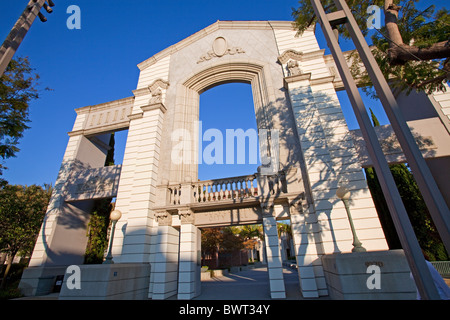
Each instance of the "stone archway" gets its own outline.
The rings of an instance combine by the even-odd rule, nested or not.
[[[221,61],[214,65],[206,68],[188,77],[188,79],[178,84],[175,106],[175,114],[184,114],[184,117],[174,121],[174,127],[178,128],[182,128],[186,131],[191,133],[192,141],[188,142],[192,147],[191,158],[184,162],[179,169],[171,170],[170,181],[184,181],[185,177],[190,177],[193,181],[197,180],[197,164],[198,144],[196,139],[198,131],[197,127],[199,118],[199,97],[201,93],[211,88],[225,83],[236,82],[241,82],[251,84],[253,97],[256,121],[258,130],[263,129],[269,130],[273,129],[282,130],[278,125],[274,125],[273,121],[267,117],[267,107],[276,103],[274,96],[272,80],[266,76],[268,65],[259,61],[248,61],[231,60],[225,63]]]
[[[89,163],[104,155],[104,145],[94,136],[128,128],[127,142],[122,166],[112,173],[114,184],[107,187],[108,195],[117,196],[116,209],[123,213],[117,225],[112,254],[117,265],[151,266],[152,274],[139,277],[147,282],[127,282],[127,290],[154,299],[164,299],[176,294],[181,299],[191,299],[198,293],[198,228],[203,225],[226,224],[227,220],[264,223],[272,297],[283,298],[284,289],[276,225],[276,219],[291,219],[302,295],[307,298],[328,295],[321,259],[324,254],[350,251],[352,239],[344,207],[334,194],[339,184],[346,183],[354,195],[351,205],[358,234],[368,250],[383,250],[387,247],[368,188],[361,170],[351,136],[344,120],[334,88],[339,83],[330,61],[319,47],[311,28],[298,38],[291,22],[269,21],[219,21],[139,64],[140,76],[132,97],[94,106],[77,109],[77,115],[47,216],[30,262],[31,268],[24,277],[23,283],[37,289],[41,275],[55,274],[46,263],[50,249],[41,240],[62,229],[60,224],[66,202],[73,201],[73,187],[67,179],[72,170],[71,164],[77,161]],[[228,177],[207,181],[197,181],[197,124],[199,117],[199,95],[210,88],[228,82],[251,83],[258,131],[269,130],[278,132],[278,150],[270,155],[278,165],[270,174],[261,172],[239,177]],[[178,128],[190,133],[192,138],[182,145],[191,156],[180,164],[172,160],[172,151],[177,143],[171,135]],[[260,136],[260,150],[272,150],[275,135]],[[59,243],[61,258],[73,251],[78,243]],[[82,198],[88,200],[99,196],[99,191],[85,193]],[[107,172],[97,163],[93,167],[100,176]],[[209,195],[200,201],[199,190]],[[257,181],[256,190],[247,183]],[[64,257],[59,265],[64,268]]]

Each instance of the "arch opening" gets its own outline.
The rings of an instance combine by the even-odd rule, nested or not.
[[[198,171],[198,166],[199,162],[204,163],[204,151],[198,140],[198,136],[204,137],[200,127],[200,97],[202,94],[209,95],[208,91],[217,87],[221,87],[250,84],[253,103],[253,110],[256,121],[256,125],[252,128],[242,128],[238,131],[234,130],[234,134],[240,135],[240,140],[246,138],[253,148],[260,150],[263,142],[259,139],[260,129],[271,129],[271,124],[265,114],[264,107],[269,104],[269,94],[268,89],[273,88],[270,84],[271,80],[266,78],[264,63],[257,63],[246,61],[231,61],[224,63],[215,65],[202,70],[196,73],[183,82],[180,88],[183,92],[176,104],[176,113],[182,115],[179,122],[175,123],[175,128],[183,128],[184,131],[191,133],[192,138],[188,152],[192,163],[184,163],[172,170],[171,180],[176,181],[184,181],[189,178],[196,182],[199,178]],[[258,164],[261,155],[259,151],[252,151],[252,164]],[[222,148],[223,161],[226,161],[226,141],[222,140],[222,146],[217,146]],[[216,160],[215,154],[211,154],[213,155],[205,161],[210,164]],[[199,152],[203,152],[202,158],[198,159]],[[240,129],[232,125],[229,129]],[[226,127],[225,132],[221,135],[226,137]],[[256,165],[251,173],[255,173]],[[207,136],[208,141],[211,141],[211,137]],[[210,131],[209,136],[214,135]],[[210,145],[210,149],[214,147]],[[231,158],[228,153],[229,160]]]
[[[251,87],[248,83],[238,82],[226,82],[204,91],[200,96],[199,129],[198,176],[199,180],[204,180],[247,175],[257,173],[257,168],[260,164],[259,153],[259,141]]]

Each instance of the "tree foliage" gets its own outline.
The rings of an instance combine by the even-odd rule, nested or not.
[[[420,246],[431,260],[448,260],[449,257],[441,240],[438,232],[432,220],[416,182],[411,172],[406,164],[395,164],[390,166],[391,172],[398,189],[409,218]],[[383,230],[390,249],[398,249],[402,247],[399,239],[377,176],[373,168],[365,168],[367,182],[374,201]],[[380,124],[371,110],[374,127]]]
[[[39,77],[32,69],[27,58],[17,58],[16,60],[12,59],[5,72],[0,78],[0,157],[4,160],[15,156],[20,149],[18,147],[19,139],[23,137],[24,131],[29,128],[26,124],[30,122],[29,115],[29,102],[39,97],[37,88]],[[5,167],[0,163],[0,175]],[[5,181],[1,181],[5,184]]]
[[[35,185],[30,186],[8,185],[0,189],[0,251],[5,252],[13,256],[20,251],[24,255],[31,253],[50,199],[52,187],[47,185],[43,187]]]
[[[420,0],[375,0],[371,1],[353,0],[346,0],[348,5],[352,12],[364,36],[368,36],[370,31],[367,25],[368,16],[367,9],[370,5],[376,5],[384,9],[385,22],[380,29],[372,32],[370,37],[373,47],[372,53],[385,77],[390,83],[391,87],[404,91],[408,93],[412,90],[423,91],[430,93],[437,90],[445,91],[445,85],[450,73],[450,67],[448,63],[450,55],[450,18],[449,11],[445,8],[437,10],[434,4],[422,11],[416,8],[416,3]],[[292,9],[296,26],[301,34],[310,26],[317,22],[310,0],[300,0],[298,9]],[[351,70],[354,77],[359,78],[366,93],[372,96],[376,95],[373,90],[367,73],[361,66],[359,58],[355,51],[349,58],[352,62]],[[322,2],[327,13],[336,11],[333,0],[326,0]],[[337,27],[340,35],[347,40],[351,37],[343,24]]]
[[[239,230],[235,227],[216,227],[214,228],[208,228],[203,230],[201,238],[202,240],[202,251],[210,253],[223,252],[231,252],[245,248],[244,241],[245,243],[245,238],[239,234]]]
[[[20,252],[23,256],[31,254],[41,226],[50,198],[52,191],[52,187],[47,185],[43,187],[34,185],[30,186],[11,185],[7,185],[0,189],[0,251],[8,254],[8,264],[4,278],[5,279],[15,255]],[[2,287],[6,283],[3,280]]]

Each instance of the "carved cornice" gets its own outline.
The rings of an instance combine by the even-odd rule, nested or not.
[[[282,64],[284,64],[288,62],[291,59],[298,61],[302,61],[303,53],[303,52],[298,51],[290,49],[284,52],[278,57],[278,61]]]
[[[164,113],[168,110],[167,109],[163,103],[154,103],[144,106],[140,107],[143,112],[151,111],[154,110],[158,110],[158,109]]]
[[[148,86],[148,88],[152,94],[154,92],[159,88],[166,89],[170,86],[170,83],[169,82],[159,78],[160,79],[155,80],[152,84]]]
[[[143,117],[143,113],[135,113],[137,114],[132,114],[127,117],[131,120],[141,119]]]
[[[307,73],[299,75],[285,77],[284,80],[285,88],[288,88],[288,84],[291,83],[304,80],[310,80],[310,85],[318,85],[326,83],[333,82],[335,78],[335,76],[329,76],[313,79],[311,79],[311,73]]]
[[[292,76],[285,77],[284,79],[286,83],[291,83],[304,80],[310,80],[311,78],[311,73],[305,73],[303,74]]]
[[[286,63],[290,60],[302,61],[302,62],[315,59],[320,57],[324,57],[325,49],[323,49],[316,51],[304,53],[302,52],[289,49],[284,52],[278,57],[278,61],[282,64]]]
[[[129,97],[121,99],[103,103],[96,105],[88,106],[75,109],[77,115],[86,114],[92,113],[95,112],[107,111],[117,107],[126,107],[133,104],[135,99],[135,97]]]

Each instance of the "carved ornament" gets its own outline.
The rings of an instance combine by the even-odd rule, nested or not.
[[[161,90],[165,90],[169,87],[170,83],[166,81],[161,79],[156,79],[148,88],[152,96],[149,102],[150,106],[152,104],[162,103],[162,99],[163,91]]]
[[[207,61],[208,61],[215,57],[219,57],[219,58],[226,55],[232,55],[244,53],[246,52],[241,48],[239,47],[229,47],[229,46],[226,39],[222,37],[219,37],[214,40],[212,47],[212,50],[209,51],[205,54],[201,56],[197,62],[197,64]]]
[[[292,59],[297,61],[301,61],[303,57],[303,52],[297,51],[290,49],[288,50],[286,50],[283,54],[278,57],[278,61],[282,64],[284,64],[288,62],[288,61]]]
[[[195,217],[193,211],[189,209],[185,210],[180,210],[178,213],[180,218],[181,224],[194,224],[195,219],[193,218]]]
[[[159,211],[161,212],[156,212],[155,217],[156,220],[159,226],[170,226],[172,223],[172,218],[170,213],[166,211]]]

